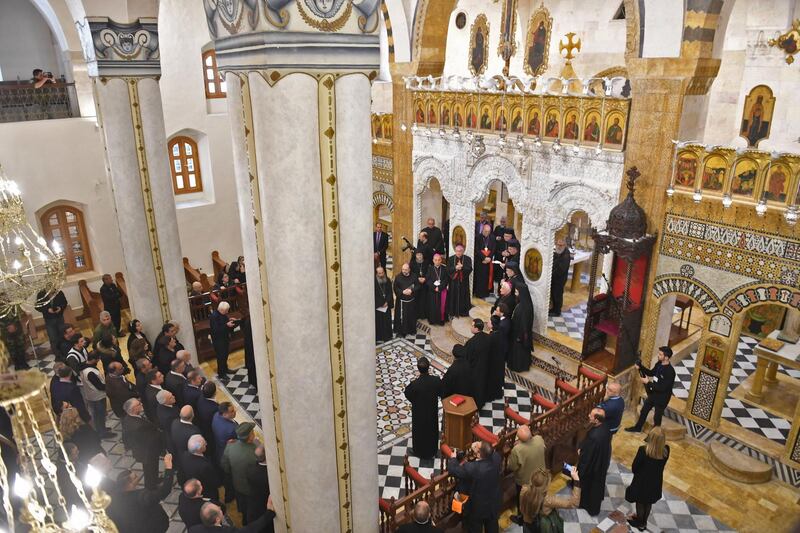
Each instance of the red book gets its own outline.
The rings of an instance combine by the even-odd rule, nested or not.
[[[457,395],[452,397],[449,401],[449,402],[452,406],[457,407],[463,403],[465,402],[465,398],[459,395]]]

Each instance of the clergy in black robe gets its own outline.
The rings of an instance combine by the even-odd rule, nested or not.
[[[464,347],[471,368],[475,403],[480,410],[487,398],[490,358],[491,360],[491,340],[489,335],[483,331],[485,326],[483,320],[479,319],[473,319],[472,324],[471,331],[473,335],[466,343]]]
[[[375,316],[376,342],[384,342],[392,339],[393,335],[392,330],[391,311],[394,306],[394,301],[391,281],[386,275],[383,267],[376,267],[375,285]]]
[[[426,278],[426,285],[428,289],[428,320],[431,325],[443,325],[448,319],[447,298],[448,300],[448,284],[449,278],[446,267],[442,263],[442,256],[438,254],[434,255],[433,265],[430,266]]]
[[[417,366],[420,375],[406,386],[404,393],[412,408],[412,454],[423,459],[429,459],[434,457],[439,443],[438,400],[441,395],[442,384],[440,378],[429,375],[430,361],[424,356],[418,359]]]
[[[428,218],[426,227],[421,230],[427,234],[428,244],[434,254],[437,253],[443,254],[445,251],[445,247],[442,230],[435,226],[435,220],[432,218]]]
[[[504,387],[505,365],[509,349],[509,340],[511,329],[511,320],[504,315],[507,311],[505,304],[500,304],[492,316],[492,330],[490,336],[490,356],[488,368],[487,389],[485,401],[501,400],[504,398]]]
[[[417,252],[421,252],[425,261],[431,263],[434,252],[430,245],[428,235],[425,231],[421,231],[419,235],[417,243],[414,249],[415,256]]]
[[[500,297],[492,307],[491,310],[492,315],[501,303],[505,304],[507,308],[507,318],[510,318],[517,301],[516,300],[515,289],[512,283],[506,280],[500,282],[499,289],[500,293]]]
[[[453,347],[452,352],[454,359],[452,363],[442,378],[442,388],[441,397],[446,398],[454,394],[471,397],[477,401],[475,397],[475,390],[470,362],[467,357],[465,346],[458,344]]]
[[[495,241],[489,225],[484,225],[475,242],[475,250],[474,281],[473,292],[475,296],[483,298],[494,292],[494,271],[496,266],[493,262],[495,249]]]
[[[410,265],[406,263],[402,265],[400,275],[396,276],[394,280],[394,295],[395,301],[394,324],[394,331],[399,336],[404,336],[416,333],[416,298],[419,284],[416,277],[412,275]]]
[[[518,372],[525,372],[530,368],[533,347],[532,342],[533,309],[530,294],[527,287],[516,287],[516,293],[518,300],[518,304],[516,305],[512,314],[511,323],[512,328],[511,343],[508,362],[508,366],[510,370]]]
[[[599,514],[602,501],[605,497],[606,477],[611,458],[611,433],[604,422],[605,418],[603,409],[595,408],[589,414],[590,428],[585,439],[579,447],[579,460],[577,468],[581,483],[581,490],[580,507],[588,512],[592,516]]]
[[[514,239],[513,232],[510,228],[504,228],[501,233],[501,238],[496,240],[494,259],[496,261],[494,271],[494,281],[499,282],[503,280],[505,275],[504,268],[507,258],[509,254],[508,249],[508,243]],[[499,227],[494,230],[497,231]]]
[[[449,279],[448,296],[448,312],[449,316],[469,316],[469,311],[472,306],[471,302],[470,287],[470,276],[472,272],[472,259],[464,254],[464,245],[460,243],[455,245],[455,254],[448,259],[447,270]]]
[[[417,291],[415,299],[416,315],[417,319],[423,319],[427,318],[428,296],[428,290],[426,282],[428,271],[430,264],[424,257],[423,252],[418,251],[415,253],[414,260],[410,263],[411,273],[416,281],[417,287]]]
[[[509,279],[510,275],[507,271],[510,269],[514,270],[516,274],[520,273],[519,267],[520,263],[520,243],[515,238],[506,243],[506,253],[503,270],[504,268],[505,279]]]
[[[493,234],[496,242],[499,243],[504,240],[504,236],[507,232],[509,234],[509,238],[516,238],[515,235],[514,228],[506,226],[507,220],[505,216],[500,217],[499,224],[496,225],[493,230]]]
[[[553,263],[551,281],[551,308],[549,312],[549,316],[561,316],[561,312],[563,303],[563,293],[567,281],[569,269],[571,261],[571,254],[563,238],[559,238],[556,243],[555,249],[553,255]]]

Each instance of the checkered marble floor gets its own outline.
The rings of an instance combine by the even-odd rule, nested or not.
[[[626,515],[634,511],[633,505],[627,502],[624,497],[625,489],[632,481],[633,475],[627,467],[612,461],[606,477],[606,496],[601,505],[601,513],[596,517],[591,517],[583,509],[562,509],[558,511],[564,520],[564,533],[589,533],[610,531],[619,520],[625,520],[619,514]],[[734,532],[732,528],[728,527],[690,504],[664,491],[662,499],[652,506],[647,528],[649,532],[675,533],[720,532]],[[503,533],[522,533],[522,527],[513,524]],[[558,493],[564,496],[569,496],[571,489],[567,486]]]
[[[247,414],[252,418],[254,423],[261,427],[261,409],[258,400],[258,395],[256,389],[249,385],[247,378],[247,369],[243,366],[233,371],[227,380],[222,381],[215,377],[214,380],[217,386],[222,386]]]
[[[558,332],[568,336],[574,339],[583,340],[584,329],[587,313],[587,304],[584,302],[571,308],[562,310],[561,316],[555,317],[548,317],[548,328],[552,329]]]
[[[782,446],[786,443],[791,427],[791,421],[775,415],[755,406],[729,396],[725,399],[725,403],[721,414],[722,418],[774,441]],[[729,394],[755,371],[757,360],[753,350],[759,341],[754,338],[742,335],[739,342],[728,387]],[[685,358],[675,365],[676,379],[674,390],[675,396],[682,399],[688,399],[692,376],[696,364],[697,352],[693,352],[690,356]],[[800,371],[789,369],[779,366],[778,371],[795,379],[800,379]]]

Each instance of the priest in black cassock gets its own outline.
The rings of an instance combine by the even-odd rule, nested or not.
[[[448,312],[449,316],[469,316],[469,311],[472,306],[471,301],[469,282],[472,271],[472,259],[464,254],[464,245],[460,243],[455,245],[455,254],[448,259],[447,270],[449,278],[448,299]]]
[[[506,227],[507,218],[505,216],[501,216],[498,224],[493,228],[493,235],[495,239],[496,243],[500,244],[501,241],[508,240],[515,237],[515,233],[513,227]],[[509,237],[505,240],[504,235],[508,233]]]
[[[531,362],[533,346],[532,342],[533,308],[529,291],[523,280],[523,286],[516,286],[515,291],[518,302],[512,313],[511,322],[512,333],[508,364],[510,370],[523,373],[529,369]]]
[[[428,218],[426,227],[421,230],[427,234],[428,244],[434,254],[436,253],[443,254],[445,250],[445,248],[442,230],[435,226],[435,218]]]
[[[474,295],[478,297],[483,298],[494,292],[494,275],[495,265],[493,264],[495,247],[495,239],[491,232],[491,227],[487,224],[482,226],[481,231],[476,238],[475,247],[474,285],[473,290]]]
[[[491,318],[492,328],[490,336],[490,356],[488,370],[486,400],[491,401],[504,398],[504,387],[505,365],[509,350],[509,339],[511,331],[511,320],[505,316],[508,310],[505,304],[500,304],[494,312]]]
[[[551,308],[548,314],[550,316],[561,316],[563,301],[563,293],[567,281],[571,260],[571,253],[566,245],[566,241],[562,238],[558,238],[553,255],[553,261],[551,281]]]
[[[506,254],[504,264],[504,270],[506,271],[510,268],[516,268],[518,274],[519,269],[520,259],[520,243],[515,238],[506,243]],[[506,279],[508,279],[508,272],[506,272]],[[516,265],[516,267],[512,267],[511,265]]]
[[[391,281],[385,273],[383,267],[376,267],[375,286],[375,317],[376,343],[384,342],[392,339],[393,335],[392,330],[391,310],[394,306],[393,290]]]
[[[433,264],[428,268],[428,272],[426,278],[426,284],[428,291],[428,308],[427,317],[431,325],[444,325],[448,320],[448,311],[447,306],[449,277],[446,268],[442,263],[442,256],[436,253],[433,258]]]
[[[589,414],[589,420],[590,428],[585,439],[579,447],[579,460],[577,468],[581,483],[581,490],[580,507],[588,512],[592,516],[599,514],[602,501],[605,497],[606,481],[606,475],[611,461],[611,434],[608,427],[604,424],[605,416],[603,409],[595,408]]]
[[[414,258],[410,264],[411,274],[415,279],[417,283],[417,291],[415,299],[416,315],[417,319],[423,319],[427,318],[428,296],[428,290],[426,280],[430,263],[425,259],[423,251],[415,250]]]
[[[416,297],[418,289],[418,281],[411,273],[411,269],[409,263],[404,263],[401,268],[401,274],[395,277],[394,284],[395,307],[394,318],[394,330],[397,335],[403,337],[407,335],[416,333]]]
[[[415,254],[421,252],[425,261],[431,264],[433,255],[433,249],[431,248],[428,233],[422,230],[419,234],[417,243],[415,249],[414,247]]]
[[[490,313],[494,313],[497,307],[502,303],[506,305],[507,309],[507,318],[510,318],[514,308],[516,305],[516,300],[515,289],[513,285],[510,281],[504,280],[500,282],[499,289],[500,297],[492,307]]]
[[[452,363],[442,378],[442,398],[446,398],[454,394],[471,397],[477,401],[470,362],[467,358],[466,353],[465,346],[458,344],[453,347],[452,352],[454,359]]]
[[[491,354],[491,340],[489,335],[484,332],[484,322],[480,319],[473,319],[472,324],[471,331],[473,335],[464,346],[467,358],[470,364],[471,369],[474,395],[474,399],[479,409],[482,407],[487,398],[489,369]]]
[[[404,393],[412,408],[412,454],[422,459],[430,459],[434,457],[439,443],[438,400],[441,395],[442,387],[440,378],[429,375],[430,361],[424,356],[418,359],[417,366],[420,375],[406,386]]]

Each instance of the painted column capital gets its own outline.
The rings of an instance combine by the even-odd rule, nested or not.
[[[123,76],[145,76],[152,77],[160,75],[160,53],[158,35],[157,18],[141,18],[129,23],[116,22],[107,17],[87,17],[83,23],[78,23],[90,77]]]
[[[380,62],[378,29],[380,20],[379,0],[203,0],[210,36],[214,40],[218,67],[224,71],[246,71],[258,69],[280,70],[286,73],[293,71],[378,71]]]

